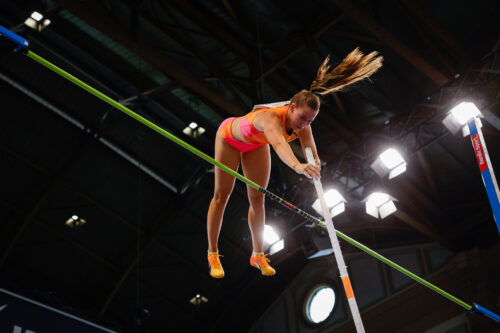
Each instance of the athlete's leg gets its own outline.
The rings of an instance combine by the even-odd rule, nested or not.
[[[223,213],[228,200],[234,186],[235,178],[219,168],[214,167],[215,179],[214,194],[210,204],[207,216],[207,220],[208,250],[211,252],[216,252],[218,248],[217,245],[222,222]],[[215,159],[223,164],[236,171],[239,165],[241,154],[238,150],[228,144],[219,134],[216,135],[215,146]]]
[[[270,162],[270,150],[269,145],[265,145],[248,152],[242,153],[242,166],[245,177],[250,179],[259,185],[263,188],[267,187],[269,180],[271,163]],[[255,252],[263,252],[263,236],[265,220],[265,209],[264,205],[265,197],[263,193],[247,185],[247,190],[249,202],[250,204],[248,216],[248,221],[252,236],[253,250]]]
[[[268,276],[273,275],[277,272],[269,265],[270,260],[262,253],[263,249],[263,241],[265,221],[265,210],[264,203],[265,197],[263,193],[247,185],[247,189],[250,206],[248,216],[249,226],[252,234],[253,252],[254,252],[250,258],[250,264],[260,270],[262,274]],[[269,145],[265,145],[253,150],[242,154],[242,163],[243,171],[246,177],[252,180],[263,188],[267,188],[270,174],[270,150]]]

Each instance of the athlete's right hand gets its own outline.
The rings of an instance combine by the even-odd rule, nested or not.
[[[294,166],[293,170],[299,174],[302,174],[306,176],[306,177],[310,179],[313,177],[317,179],[321,178],[320,172],[320,168],[317,166],[310,164],[298,164]]]

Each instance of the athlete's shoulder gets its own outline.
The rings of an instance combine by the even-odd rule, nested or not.
[[[254,106],[252,109],[252,111],[260,109],[269,108],[276,108],[285,106],[290,104],[290,101],[283,101],[279,102],[265,104],[261,104],[255,105]]]

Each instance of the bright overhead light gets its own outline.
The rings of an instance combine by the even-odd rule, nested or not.
[[[268,244],[272,244],[276,242],[280,239],[278,235],[271,226],[267,225],[265,225],[264,228],[264,241]]]
[[[30,14],[30,16],[25,20],[24,24],[29,27],[35,30],[40,31],[41,31],[49,25],[50,25],[51,21],[43,16],[42,14],[36,11],[35,11]]]
[[[324,195],[325,200],[327,205],[330,210],[331,216],[334,217],[345,211],[345,203],[346,201],[342,195],[338,191],[334,189],[329,189],[331,190],[326,191]],[[321,203],[320,205],[319,199],[316,199],[312,206],[319,214],[322,214]]]
[[[393,148],[389,148],[379,155],[379,157],[373,162],[371,166],[374,171],[382,178],[389,174],[389,180],[397,176],[406,171],[406,163],[402,156],[397,150]]]
[[[82,226],[86,224],[86,220],[81,218],[76,215],[72,215],[65,223],[65,225],[71,228],[77,228]]]
[[[392,169],[404,162],[404,160],[400,154],[399,153],[399,152],[392,148],[390,148],[383,152],[380,156],[381,161],[384,163],[387,168]]]
[[[385,193],[379,192],[374,192],[368,196],[365,200],[362,201],[366,203],[366,213],[376,218],[382,219],[393,213],[397,211],[397,209],[394,203],[396,199]]]
[[[446,128],[453,134],[457,133],[460,130],[462,130],[463,136],[469,135],[468,123],[478,117],[479,127],[483,127],[479,118],[483,116],[479,110],[474,103],[470,102],[462,102],[454,107],[442,121]]]
[[[269,251],[270,255],[272,255],[284,249],[284,241],[285,240],[281,239],[276,242],[272,244]]]
[[[453,116],[461,125],[465,125],[466,124],[475,117],[481,115],[481,113],[474,103],[470,102],[462,102],[453,108],[450,112]]]
[[[43,15],[36,11],[35,11],[29,16],[32,18],[36,21],[39,22],[43,19]]]
[[[193,138],[196,138],[202,135],[205,131],[205,129],[194,122],[191,122],[185,129],[184,127],[183,133]]]
[[[191,300],[190,298],[190,303],[196,306],[198,306],[204,303],[207,303],[208,301],[209,300],[205,297],[199,294],[196,294]]]

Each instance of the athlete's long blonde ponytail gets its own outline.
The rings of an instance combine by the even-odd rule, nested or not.
[[[329,56],[323,62],[318,70],[316,78],[311,85],[310,90],[314,93],[322,95],[334,92],[340,91],[347,86],[361,80],[368,78],[382,66],[383,56],[378,56],[378,52],[375,51],[365,55],[357,48],[350,53],[349,53],[337,67],[330,71]]]

